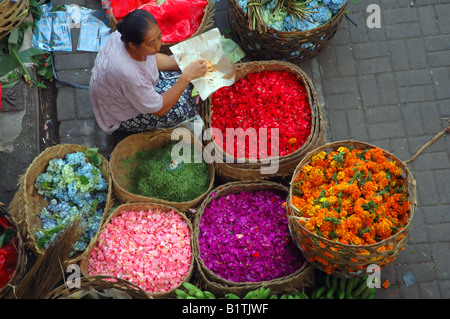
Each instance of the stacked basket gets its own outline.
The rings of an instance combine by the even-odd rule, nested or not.
[[[279,293],[291,291],[296,291],[310,287],[314,281],[314,275],[313,268],[308,262],[304,262],[300,268],[290,274],[269,280],[261,281],[235,281],[227,279],[216,273],[205,264],[204,259],[199,241],[199,237],[202,232],[201,225],[202,217],[212,201],[222,197],[228,201],[228,195],[236,195],[242,192],[250,193],[255,192],[262,192],[266,191],[277,194],[283,198],[288,195],[288,188],[278,183],[267,181],[246,181],[232,182],[221,185],[210,192],[195,215],[194,220],[194,243],[197,272],[201,284],[209,291],[216,295],[222,295],[228,293],[235,294],[242,297],[247,293],[262,286],[270,288],[272,293]],[[238,236],[236,240],[239,240],[239,234],[229,234],[228,236]],[[252,213],[252,208],[249,208],[248,214]],[[248,225],[249,228],[256,225]],[[256,254],[255,259],[260,258]],[[282,255],[277,257],[283,258]],[[266,218],[262,215],[261,218]],[[259,235],[264,237],[264,234]],[[298,251],[299,256],[301,251]]]
[[[107,227],[116,217],[120,217],[123,213],[132,212],[137,212],[141,214],[145,214],[150,211],[158,211],[162,214],[167,213],[175,213],[187,225],[189,232],[189,245],[188,249],[190,250],[192,246],[192,237],[193,231],[191,222],[184,214],[175,208],[167,205],[158,204],[146,202],[147,203],[128,203],[118,206],[105,222],[104,226],[97,234],[93,241],[95,243],[89,249],[80,263],[82,275],[89,277],[98,271],[91,264],[91,260],[95,251],[99,245],[104,245],[103,242],[108,236],[102,237],[102,233],[107,232]],[[157,290],[149,292],[145,292],[148,298],[158,298],[156,299],[175,297],[174,293],[176,289],[180,288],[183,283],[189,281],[192,275],[194,264],[194,259],[191,250],[188,269],[181,269],[186,272],[183,278],[176,278],[180,282],[174,283],[173,278],[169,280],[172,285],[177,284],[172,288],[165,291]],[[120,258],[128,254],[123,252],[132,244],[128,241],[123,243],[114,243],[121,247],[116,250],[116,258]],[[161,258],[168,259],[164,254],[150,257],[154,260]],[[150,266],[144,263],[139,271],[147,271]],[[109,272],[108,274],[96,274],[92,277],[105,276],[115,276]],[[141,231],[129,228],[128,233],[138,233]],[[111,261],[114,269],[118,260],[115,259]],[[131,286],[136,284],[127,280],[123,280]],[[177,267],[183,268],[187,265],[179,263]],[[134,260],[130,262],[132,266],[138,262]],[[134,291],[135,294],[139,292],[142,296],[141,289]],[[151,269],[150,272],[154,272],[159,271],[156,269]],[[126,265],[121,265],[124,269],[128,269]],[[165,254],[172,254],[171,249]],[[155,233],[145,235],[151,236],[155,235]],[[160,263],[159,267],[165,268]],[[142,229],[145,228],[145,224],[143,224]],[[147,251],[144,253],[148,254],[151,252]],[[166,227],[171,228],[172,224]],[[178,250],[174,246],[173,250]],[[124,225],[125,228],[130,225]],[[131,275],[129,273],[125,274],[123,275]],[[145,242],[145,238],[141,239]],[[142,235],[145,231],[143,229]],[[157,243],[161,245],[164,243]],[[136,258],[140,257],[138,254]]]
[[[285,156],[272,157],[272,161],[278,161],[278,168],[275,173],[267,174],[262,174],[260,170],[268,164],[259,160],[255,163],[246,159],[244,163],[237,162],[236,159],[229,161],[228,159],[216,164],[217,175],[226,181],[245,180],[254,180],[290,176],[301,159],[309,152],[315,148],[325,143],[324,124],[322,108],[313,84],[311,80],[303,70],[294,64],[290,62],[271,60],[273,61],[263,61],[242,63],[236,64],[236,81],[243,78],[248,74],[265,70],[272,71],[286,71],[292,74],[304,85],[308,95],[311,112],[311,132],[307,141],[297,150]],[[205,130],[211,128],[211,100],[208,99],[202,103],[200,108],[201,114],[205,122]],[[210,143],[218,147],[213,139]],[[231,154],[227,154],[228,158],[233,158]]]
[[[29,4],[28,0],[11,1],[7,0],[0,1],[0,18],[1,16],[0,25],[0,40],[6,36],[14,29],[19,26],[22,22],[27,16]]]
[[[19,229],[18,225],[13,217],[3,204],[0,201],[0,218],[4,218],[8,223],[8,224],[13,226],[17,240],[17,256],[16,265],[14,270],[9,280],[0,289],[0,298],[5,298],[9,296],[14,293],[14,288],[20,281],[24,275],[26,270],[27,264],[27,257],[25,247]],[[4,259],[2,262],[2,268],[3,268],[5,261]],[[2,240],[3,243],[3,237]]]
[[[318,54],[321,50],[328,46],[328,43],[337,31],[346,11],[347,4],[345,4],[333,18],[328,22],[316,28],[306,31],[279,31],[272,29],[263,30],[261,31],[255,30],[249,26],[248,16],[236,0],[228,0],[229,12],[229,21],[232,26],[232,33],[235,40],[247,54],[256,59],[266,60],[277,59],[296,62],[300,62],[311,58]]]
[[[397,230],[393,231],[391,236],[375,242],[356,245],[343,243],[335,238],[332,240],[311,229],[307,223],[311,221],[313,214],[305,217],[293,203],[294,187],[303,183],[304,179],[297,179],[302,169],[313,161],[320,161],[324,155],[334,151],[340,152],[344,148],[368,151],[377,147],[367,143],[352,140],[329,143],[315,149],[304,157],[293,174],[287,208],[290,229],[292,237],[296,242],[303,254],[313,265],[319,269],[337,276],[347,278],[356,277],[365,275],[368,266],[373,264],[383,267],[393,260],[405,245],[417,204],[416,199],[416,184],[407,166],[393,155],[386,151],[382,151],[385,159],[399,168],[402,174],[399,176],[400,184],[395,186],[405,193],[405,198],[408,202],[409,207],[404,225]],[[375,207],[365,206],[363,214],[373,214],[375,219],[384,214],[384,210],[375,212]],[[359,183],[365,183],[370,179],[370,175],[353,178]],[[374,195],[373,200],[388,189],[378,188],[378,193]],[[314,205],[321,205],[320,201],[317,197]],[[329,218],[337,223],[342,223],[342,220]],[[367,231],[372,230],[376,227],[368,227]],[[327,192],[327,188],[320,191]],[[394,210],[394,214],[401,213]],[[326,203],[328,207],[333,204]],[[386,218],[391,219],[388,215]]]
[[[138,286],[128,281],[116,277],[104,276],[85,276],[80,279],[80,286],[68,286],[66,283],[56,288],[48,295],[46,299],[149,299],[149,295]]]
[[[176,208],[183,212],[188,212],[188,210],[196,207],[204,199],[206,195],[211,189],[214,183],[215,177],[215,166],[210,159],[205,160],[208,165],[209,182],[208,189],[201,195],[188,201],[182,202],[178,202],[168,199],[153,198],[133,193],[129,190],[130,182],[130,173],[134,168],[134,164],[130,165],[126,165],[124,161],[132,157],[141,151],[147,151],[152,150],[166,146],[170,144],[175,144],[176,141],[172,139],[172,135],[179,131],[175,130],[157,130],[150,132],[145,132],[131,135],[119,142],[111,153],[110,163],[114,193],[119,202],[123,203],[144,202],[148,202],[161,204],[171,206]],[[203,145],[190,133],[187,137],[195,149],[203,155]]]
[[[36,233],[38,229],[43,229],[42,219],[38,216],[42,209],[48,207],[49,203],[45,197],[39,194],[35,186],[38,175],[46,171],[49,163],[52,159],[59,159],[64,158],[67,154],[77,152],[83,152],[87,146],[71,144],[59,144],[46,149],[35,158],[27,169],[24,175],[20,178],[19,187],[10,205],[11,214],[18,220],[18,224],[26,245],[36,257],[45,253],[46,249],[38,246]],[[101,155],[102,162],[99,168],[100,171],[108,183],[107,197],[101,224],[104,220],[112,205],[112,185],[108,160]],[[84,253],[79,253],[74,256],[73,263],[80,259]]]

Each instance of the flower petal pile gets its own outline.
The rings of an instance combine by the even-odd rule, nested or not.
[[[7,219],[1,216],[0,217],[0,289],[5,286],[12,277],[16,268],[18,260],[18,246],[19,242],[15,232],[17,232]]]
[[[82,152],[74,152],[66,155],[64,159],[60,158],[51,159],[48,164],[46,171],[38,175],[35,182],[35,186],[37,193],[43,196],[49,201],[49,205],[41,210],[39,216],[42,220],[43,228],[36,232],[37,245],[41,248],[48,248],[49,244],[55,239],[65,226],[69,225],[77,216],[81,215],[86,224],[87,228],[82,236],[73,247],[73,253],[79,251],[84,251],[92,238],[96,233],[100,224],[107,199],[108,189],[108,183],[103,177],[101,172],[98,168],[87,161],[87,156]]]
[[[295,75],[287,71],[270,71],[264,70],[260,72],[251,73],[238,81],[232,86],[221,88],[213,93],[211,101],[211,126],[218,129],[222,132],[226,132],[228,128],[236,129],[241,128],[245,131],[251,127],[258,132],[260,128],[267,128],[267,136],[259,136],[259,139],[267,138],[267,146],[271,148],[272,143],[277,143],[279,147],[279,154],[262,154],[266,152],[257,151],[259,142],[253,139],[245,143],[245,158],[254,159],[275,156],[285,156],[301,148],[308,138],[311,132],[311,110],[308,96],[304,84],[299,82]],[[235,136],[229,136],[234,139],[234,147],[233,152],[223,147],[227,144],[227,136],[224,137],[223,144],[218,146],[228,153],[236,158],[242,158],[238,152],[243,147]],[[278,129],[278,136],[271,136],[271,128]]]
[[[363,150],[350,147],[342,147],[328,153],[321,152],[312,157],[311,164],[303,166],[292,186],[292,203],[297,209],[301,222],[307,230],[322,237],[348,245],[368,245],[375,244],[396,234],[407,225],[410,206],[408,196],[402,176],[403,172],[396,162],[388,160],[382,150],[378,148],[370,148]]]
[[[248,192],[243,191],[214,198],[205,208],[199,224],[200,231],[199,238],[200,255],[206,267],[222,278],[236,282],[252,282],[267,281],[287,276],[300,269],[305,259],[290,237],[286,215],[283,206],[285,199],[274,191],[262,191]]]
[[[185,220],[178,214],[172,210],[165,212],[158,209],[153,210],[123,211],[113,217],[105,227],[91,253],[88,267],[89,275],[102,275],[113,276],[127,280],[136,284],[148,293],[167,292],[179,285],[185,278],[190,268],[192,255],[191,242],[191,232]]]

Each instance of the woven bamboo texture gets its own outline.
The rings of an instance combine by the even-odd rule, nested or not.
[[[28,15],[29,0],[19,0],[16,2],[12,2],[8,0],[0,1],[0,39],[1,39],[8,35],[12,30],[19,26]]]
[[[312,58],[322,50],[327,47],[330,40],[335,34],[346,11],[347,2],[330,21],[316,28],[305,31],[280,31],[270,28],[264,31],[255,30],[249,26],[248,16],[236,0],[228,0],[229,20],[233,37],[234,39],[247,54],[257,60],[267,60],[276,59],[294,62],[300,62]]]
[[[300,161],[306,154],[315,148],[325,143],[325,125],[322,108],[317,93],[311,80],[305,72],[301,68],[290,62],[282,61],[273,60],[269,61],[260,61],[241,63],[236,64],[236,69],[235,82],[251,73],[260,72],[264,70],[273,71],[286,71],[292,73],[305,87],[310,102],[311,114],[311,132],[307,140],[302,147],[287,155],[279,157],[272,157],[271,161],[278,161],[278,168],[276,172],[269,174],[261,173],[261,169],[270,165],[259,160],[255,163],[246,158],[244,163],[239,163],[232,155],[224,153],[228,157],[220,163],[216,163],[216,168],[217,176],[227,182],[242,180],[256,180],[290,176],[293,172]],[[205,124],[204,130],[211,128],[211,99],[209,98],[200,104],[200,112]],[[217,144],[213,140],[208,142],[214,144],[214,148],[218,148]]]
[[[148,132],[144,132],[131,135],[127,137],[118,143],[111,153],[110,163],[113,187],[113,192],[120,203],[135,202],[154,202],[175,207],[185,213],[191,208],[196,207],[203,199],[213,186],[215,178],[215,166],[212,160],[204,160],[208,163],[209,176],[210,180],[208,188],[203,194],[192,200],[184,202],[176,202],[134,194],[128,191],[130,184],[130,178],[129,174],[133,167],[132,165],[125,165],[121,162],[133,156],[140,151],[156,149],[167,145],[170,143],[175,143],[178,141],[173,141],[171,136],[174,130],[156,130]],[[203,146],[200,141],[196,140],[194,136],[190,134],[192,144],[197,151],[201,145],[203,151]]]
[[[192,35],[185,39],[186,40],[201,34],[206,31],[210,29],[214,24],[214,11],[215,13],[214,4],[214,0],[208,0],[208,4],[206,6],[204,10],[204,15],[201,23],[200,24],[198,29]],[[166,42],[161,44],[160,52],[162,53],[171,55],[170,46],[171,46],[176,44],[180,42]],[[110,25],[113,31],[117,30],[116,29],[117,21],[113,14],[109,14],[109,19]]]
[[[86,146],[71,144],[59,144],[46,149],[37,156],[32,162],[27,169],[24,176],[19,179],[19,188],[11,203],[14,214],[20,218],[19,226],[23,234],[26,245],[34,255],[38,256],[45,253],[45,248],[39,248],[37,244],[36,235],[36,229],[43,227],[42,222],[38,214],[43,208],[48,206],[48,200],[43,196],[37,193],[35,186],[35,182],[38,175],[46,171],[49,161],[56,158],[64,158],[68,153],[81,152],[86,148]],[[104,221],[113,203],[112,198],[112,184],[108,160],[102,156],[102,163],[99,168],[103,178],[108,182],[108,194],[100,227]],[[76,263],[82,256],[85,252],[81,252],[74,255],[72,263]]]
[[[65,283],[53,290],[46,299],[106,299],[110,298],[117,299],[153,299],[143,290],[138,286],[130,282],[117,277],[103,276],[84,276],[80,278],[80,287],[70,287]],[[102,293],[103,297],[93,297]],[[113,296],[120,296],[120,298]]]
[[[21,234],[18,226],[14,218],[10,213],[3,203],[0,202],[0,217],[4,218],[13,226],[16,231],[16,235],[18,240],[18,244],[17,251],[18,249],[17,263],[14,271],[11,278],[9,280],[3,287],[0,287],[0,299],[7,297],[14,293],[14,287],[20,282],[24,275],[26,271],[27,263],[27,257],[25,248]]]
[[[191,247],[193,246],[193,242],[192,238],[194,233],[192,223],[184,214],[174,207],[167,205],[157,203],[145,202],[136,202],[134,203],[128,203],[122,204],[116,208],[110,216],[109,216],[101,230],[97,233],[94,239],[94,243],[97,243],[107,224],[116,216],[120,215],[124,211],[133,211],[137,212],[142,210],[145,211],[159,209],[162,211],[167,212],[172,210],[183,218],[190,230],[191,236]],[[193,273],[194,265],[194,254],[192,253],[190,268],[184,279],[174,288],[168,291],[164,292],[151,293],[147,292],[145,293],[151,298],[159,299],[170,298],[176,298],[175,291],[177,289],[181,289],[183,283],[189,281]],[[89,260],[95,245],[88,247],[88,251],[80,262],[81,273],[85,276],[89,276]]]
[[[413,217],[417,206],[416,193],[416,182],[412,176],[407,166],[395,156],[384,150],[385,157],[389,160],[397,163],[399,167],[403,170],[403,179],[410,204],[410,208],[407,225],[400,231],[389,238],[372,245],[347,245],[321,237],[307,230],[295,216],[299,216],[296,208],[292,203],[292,186],[302,168],[310,163],[313,156],[323,151],[328,152],[336,150],[340,147],[352,147],[363,150],[369,148],[374,148],[375,146],[367,143],[351,140],[346,140],[326,144],[310,152],[299,164],[292,177],[290,191],[287,206],[289,225],[292,237],[302,251],[305,257],[317,268],[323,271],[327,271],[325,264],[333,268],[333,275],[346,278],[363,276],[368,265],[375,264],[382,267],[394,260],[396,256],[403,248],[407,239]],[[316,262],[317,258],[323,262]]]
[[[194,217],[193,223],[194,231],[194,238],[193,238],[197,270],[198,284],[214,294],[218,296],[228,293],[233,293],[242,297],[248,292],[262,286],[270,288],[272,293],[281,293],[306,288],[314,284],[314,269],[309,263],[305,261],[301,268],[287,276],[268,281],[254,282],[236,282],[224,279],[213,272],[205,265],[202,259],[198,240],[200,232],[199,226],[202,214],[213,198],[234,194],[244,191],[250,192],[255,191],[270,190],[288,196],[289,189],[281,184],[269,181],[259,181],[251,180],[243,181],[229,182],[214,189],[204,201]],[[214,193],[214,197],[210,195]]]

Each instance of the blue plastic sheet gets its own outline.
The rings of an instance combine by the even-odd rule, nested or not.
[[[32,40],[32,46],[35,48],[50,51],[50,43],[52,28],[52,20],[50,14],[52,7],[51,3],[45,4],[40,6],[42,13],[41,18],[36,21],[35,28],[33,29]]]
[[[33,31],[32,44],[33,47],[47,51],[72,51],[72,43],[71,28],[80,28],[80,32],[77,45],[77,50],[84,51],[98,52],[106,42],[112,31],[108,25],[108,20],[104,11],[94,10],[74,5],[66,5],[66,11],[52,11],[52,3],[40,5],[43,13],[40,19],[36,21],[36,25]]]
[[[103,46],[105,44],[111,33],[111,28],[106,25],[101,18],[99,12],[85,8],[81,8],[81,22],[80,35],[78,41],[77,50],[81,51],[85,51],[98,52]]]
[[[65,11],[51,11],[52,7],[51,3],[41,5],[42,17],[36,21],[36,25],[33,31],[32,40],[32,47],[48,51],[72,51],[72,41],[69,21],[70,23],[70,15]]]

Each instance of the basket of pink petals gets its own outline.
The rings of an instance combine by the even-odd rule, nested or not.
[[[82,273],[86,276],[107,276],[116,277],[133,283],[141,288],[153,298],[170,298],[175,296],[175,290],[190,279],[193,269],[192,238],[193,231],[191,223],[184,214],[170,206],[151,203],[128,203],[121,205],[115,209],[95,238],[95,245],[92,245],[86,256],[80,263]]]

